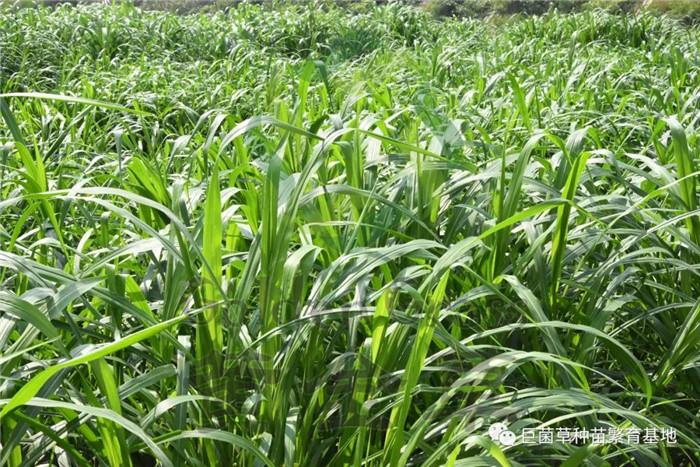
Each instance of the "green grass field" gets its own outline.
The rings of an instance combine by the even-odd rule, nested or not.
[[[0,465],[111,466],[339,466],[698,465],[700,458],[700,30],[663,17],[588,12],[515,19],[499,26],[475,20],[437,20],[418,8],[358,4],[348,10],[321,3],[283,10],[245,4],[232,11],[188,16],[141,11],[129,5],[22,9],[3,5],[0,14]],[[516,436],[514,445],[488,436],[494,423],[504,423]],[[570,443],[565,429],[592,434]],[[552,442],[527,442],[551,429]]]

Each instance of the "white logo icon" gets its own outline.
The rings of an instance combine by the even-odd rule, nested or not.
[[[497,422],[489,427],[488,433],[491,438],[494,442],[498,442],[505,446],[511,446],[515,444],[516,439],[516,435],[512,431],[508,430],[507,425],[501,422]]]

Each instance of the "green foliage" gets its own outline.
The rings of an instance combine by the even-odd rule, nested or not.
[[[651,13],[665,15],[691,24],[696,23],[700,18],[700,2],[693,0],[654,0],[647,2],[640,0],[556,0],[552,1],[532,0],[425,0],[421,4],[426,11],[438,17],[475,17],[480,18],[493,17],[497,18],[515,15],[542,15],[553,9],[563,13],[569,13],[600,9],[612,13],[618,13],[627,14],[645,9]]]
[[[648,8],[652,12],[666,15],[670,17],[682,20],[688,23],[697,24],[700,20],[700,2],[693,0],[655,0],[650,3]]]
[[[422,8],[367,2],[341,8],[326,0],[305,5],[241,4],[226,11],[192,15],[145,11],[128,4],[0,9],[0,465],[428,465],[692,465],[698,463],[700,392],[700,175],[698,30],[648,13],[621,15],[594,9],[568,16],[528,2],[529,15],[501,26],[471,19],[437,19]],[[677,442],[531,445],[521,442],[524,428],[676,429]],[[514,447],[492,442],[487,427],[504,421],[517,436]],[[427,4],[431,13],[460,16],[459,8],[487,6],[476,1]],[[510,15],[508,1],[488,6]]]
[[[476,17],[499,16],[504,16],[521,14],[526,15],[541,15],[555,8],[561,12],[568,12],[580,10],[589,6],[589,2],[585,0],[564,0],[552,1],[526,0],[426,0],[422,5],[429,12],[438,16]],[[623,0],[628,2],[634,0]]]

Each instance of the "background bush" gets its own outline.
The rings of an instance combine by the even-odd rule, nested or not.
[[[638,0],[466,0],[404,0],[399,3],[410,5],[419,5],[428,12],[439,17],[474,17],[479,18],[508,16],[517,14],[534,15],[543,14],[554,7],[561,12],[572,12],[598,8],[613,12],[630,12],[644,8],[657,14],[665,14],[689,23],[694,23],[700,20],[700,3],[696,0],[654,0],[650,1]],[[352,9],[366,9],[367,5],[387,3],[392,0],[325,0],[321,2],[314,0],[295,1],[283,0],[132,0],[140,8],[178,12],[184,14],[200,12],[212,12],[236,6],[243,2],[266,4],[273,8],[277,4],[291,3],[296,4],[320,5],[325,2]],[[38,4],[53,5],[64,3],[72,4],[98,2],[102,0],[0,0],[1,3],[29,6]]]

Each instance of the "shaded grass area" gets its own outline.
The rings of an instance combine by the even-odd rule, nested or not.
[[[422,10],[393,4],[360,10],[291,8],[280,10],[251,5],[209,15],[180,16],[122,5],[0,10],[0,406],[0,464],[150,465],[681,465],[697,463],[700,318],[700,220],[698,216],[699,30],[647,14],[624,16],[598,11],[527,18],[499,27],[468,19],[437,21]],[[677,438],[634,442],[523,444],[524,429],[566,428],[675,433]],[[512,447],[492,441],[487,428],[505,422],[518,438]]]
[[[376,5],[384,5],[392,1],[406,5],[417,6],[437,17],[465,17],[489,19],[498,23],[517,15],[543,15],[553,8],[559,12],[568,13],[599,9],[614,13],[625,14],[645,10],[651,13],[665,15],[689,24],[696,24],[700,19],[700,3],[695,0],[556,0],[552,1],[540,0],[301,0],[116,0],[110,0],[106,3],[130,3],[140,8],[175,12],[181,14],[190,14],[202,12],[210,13],[236,7],[242,3],[252,3],[266,6],[268,8],[285,8],[291,5],[304,5],[310,8],[340,7],[355,10],[367,10]],[[89,4],[94,3],[104,3],[104,0],[0,0],[0,4],[4,2],[21,7]]]

